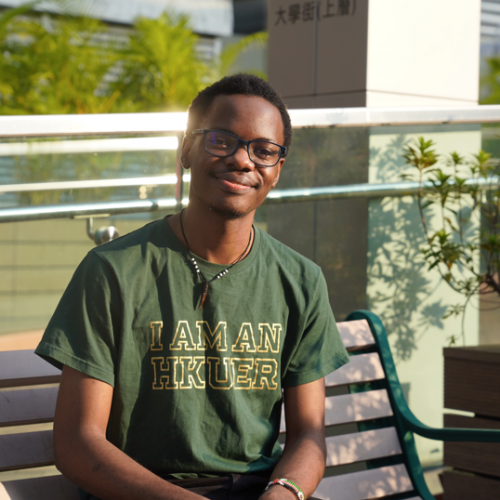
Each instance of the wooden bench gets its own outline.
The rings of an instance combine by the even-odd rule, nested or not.
[[[350,363],[326,377],[326,411],[325,418],[328,456],[325,476],[314,495],[331,500],[363,500],[389,497],[394,499],[433,500],[424,480],[414,441],[413,432],[431,439],[458,441],[500,442],[500,431],[461,429],[432,429],[419,422],[406,405],[398,379],[384,328],[377,315],[364,311],[357,311],[349,316],[339,327],[345,346],[351,355]],[[53,465],[52,430],[33,430],[33,424],[49,426],[54,414],[60,372],[29,351],[0,352],[0,431],[4,431],[0,436],[0,500],[78,500],[76,488],[61,475],[1,482],[2,473],[17,471],[24,474]],[[15,427],[15,433],[4,434],[7,429]],[[32,432],[22,432],[23,427]],[[282,432],[286,428],[282,420]]]

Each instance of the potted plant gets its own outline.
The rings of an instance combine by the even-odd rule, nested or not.
[[[420,137],[416,143],[407,146],[404,157],[407,163],[415,167],[417,172],[418,188],[417,201],[425,237],[425,242],[421,250],[429,270],[436,268],[445,282],[453,289],[464,296],[464,303],[451,306],[444,317],[462,314],[462,338],[464,338],[463,321],[469,299],[475,294],[500,294],[500,161],[491,159],[491,154],[481,151],[468,160],[454,151],[442,162],[433,148],[434,142]],[[437,230],[435,221],[431,230],[430,218],[437,215]],[[456,343],[456,336],[449,338],[451,346]]]

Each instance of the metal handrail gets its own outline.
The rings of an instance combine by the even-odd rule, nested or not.
[[[113,215],[152,212],[160,210],[171,209],[177,206],[177,200],[174,198],[160,198],[158,199],[136,200],[74,204],[64,204],[28,207],[20,207],[0,210],[0,222],[16,222],[34,220],[41,220],[63,218],[69,218],[90,217],[100,215]]]
[[[7,222],[61,218],[86,217],[105,214],[112,215],[152,212],[172,209],[180,205],[176,198],[160,198],[156,199],[62,205],[54,205],[27,207],[20,207],[0,210],[0,223]],[[346,198],[356,198],[365,197],[369,198],[386,197],[400,197],[408,195],[416,195],[419,189],[419,182],[400,182],[398,183],[363,184],[280,190],[273,190],[266,199],[266,203],[276,203],[306,201],[316,201]],[[477,186],[483,189],[495,189],[500,187],[500,178],[493,177],[485,179],[470,179],[465,183],[469,186]],[[429,189],[434,185],[428,181],[423,183],[423,189]],[[188,201],[185,197],[181,204],[186,207]]]
[[[67,154],[125,152],[159,151],[178,150],[179,140],[178,135],[162,136],[150,137],[104,138],[96,139],[74,140],[60,140],[38,141],[10,142],[0,143],[0,157],[47,155],[60,154]]]
[[[187,113],[152,113],[69,115],[11,116],[0,117],[0,137],[8,138],[19,137],[77,136],[94,135],[120,135],[174,132],[183,132],[187,124]]]
[[[271,202],[320,201],[330,199],[368,197],[368,198],[387,197],[400,197],[409,195],[413,196],[417,194],[420,186],[419,182],[401,182],[397,183],[367,183],[361,184],[306,188],[270,191],[266,201]],[[500,178],[496,176],[476,179],[469,179],[464,183],[468,187],[478,187],[481,189],[495,189],[500,187]],[[425,180],[422,184],[422,189],[427,190],[435,186],[433,182]]]
[[[119,187],[151,186],[168,185],[175,185],[178,180],[176,173],[159,176],[139,177],[115,179],[104,179],[77,181],[66,181],[35,183],[11,184],[0,185],[0,194],[27,192],[35,192],[59,190],[72,190],[100,188]],[[183,182],[190,182],[191,174],[183,174]]]
[[[56,115],[30,116],[10,116],[0,117],[0,138],[58,136],[153,134],[172,132],[182,133],[187,126],[187,113],[135,113],[131,114]],[[482,105],[480,106],[447,107],[389,108],[341,108],[289,110],[293,128],[316,127],[361,127],[391,125],[488,123],[500,122],[500,105]]]
[[[369,198],[390,196],[397,197],[408,195],[414,195],[418,192],[419,182],[399,182],[401,183],[366,184],[345,185],[321,187],[291,189],[285,190],[278,190],[270,192],[266,200],[271,203],[305,201],[319,201],[331,199],[369,197]]]

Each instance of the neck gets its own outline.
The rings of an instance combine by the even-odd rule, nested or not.
[[[178,239],[195,254],[208,261],[219,264],[229,265],[239,258],[248,246],[254,216],[254,212],[236,219],[228,219],[212,211],[207,210],[200,212],[196,211],[191,207],[187,207],[182,214],[182,222],[187,242],[183,237],[180,221],[180,213],[169,218],[169,224]]]

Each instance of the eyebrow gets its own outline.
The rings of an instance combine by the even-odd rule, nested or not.
[[[217,130],[222,132],[226,132],[236,136],[239,137],[238,135],[234,133],[235,132],[231,130],[224,127],[209,127],[208,130]],[[275,144],[279,144],[280,143],[276,140],[270,138],[261,137],[257,138],[250,141],[264,141],[271,142]]]

